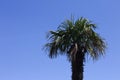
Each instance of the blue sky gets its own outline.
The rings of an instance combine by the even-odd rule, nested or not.
[[[43,45],[47,42],[46,37],[46,33],[50,30],[56,30],[56,29],[60,23],[67,19],[70,19],[70,15],[74,15],[76,19],[82,16],[91,20],[95,23],[98,27],[96,31],[103,37],[104,37],[106,41],[108,46],[106,50],[106,55],[97,61],[88,60],[85,64],[84,80],[116,80],[120,79],[120,71],[119,67],[120,67],[119,48],[120,42],[119,44],[120,39],[119,35],[120,33],[120,29],[119,25],[120,21],[120,1],[118,0],[65,0],[0,0],[0,80],[71,80],[71,64],[67,61],[66,56],[58,56],[58,58],[54,59],[49,59],[46,52],[42,50]]]

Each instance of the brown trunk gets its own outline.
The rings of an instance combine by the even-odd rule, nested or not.
[[[84,65],[83,62],[84,64],[84,53],[81,51],[83,50],[77,52],[75,57],[73,58],[71,62],[72,66],[72,80],[83,80],[83,75],[84,67],[83,69]]]

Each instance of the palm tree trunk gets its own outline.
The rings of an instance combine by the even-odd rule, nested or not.
[[[84,66],[84,54],[81,50],[79,53],[79,50],[76,54],[76,57],[72,59],[71,63],[72,65],[72,80],[83,80],[83,76]]]

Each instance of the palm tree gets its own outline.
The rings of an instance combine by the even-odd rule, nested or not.
[[[68,58],[71,63],[72,69],[72,80],[83,80],[83,74],[84,68],[85,56],[88,55],[93,59],[95,60],[99,58],[102,54],[103,56],[105,51],[106,46],[104,41],[94,30],[96,29],[96,25],[91,22],[90,21],[82,17],[75,21],[71,20],[66,20],[65,22],[61,23],[57,30],[55,31],[50,31],[49,34],[48,39],[50,40],[45,46],[45,47],[49,52],[49,57],[52,58],[57,57],[57,55],[62,54],[68,55],[67,56]]]

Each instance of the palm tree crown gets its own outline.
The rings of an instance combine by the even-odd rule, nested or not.
[[[81,49],[84,54],[86,55],[90,55],[93,59],[97,59],[100,56],[104,54],[105,48],[106,47],[104,42],[102,38],[94,31],[96,29],[96,25],[91,23],[90,21],[84,18],[81,18],[75,21],[69,20],[64,21],[66,22],[61,23],[61,24],[55,32],[54,31],[50,31],[49,34],[48,39],[51,41],[44,46],[49,50],[49,55],[51,58],[55,57],[59,54],[67,54],[67,55],[70,61],[73,58],[77,57],[76,56],[77,51]]]

